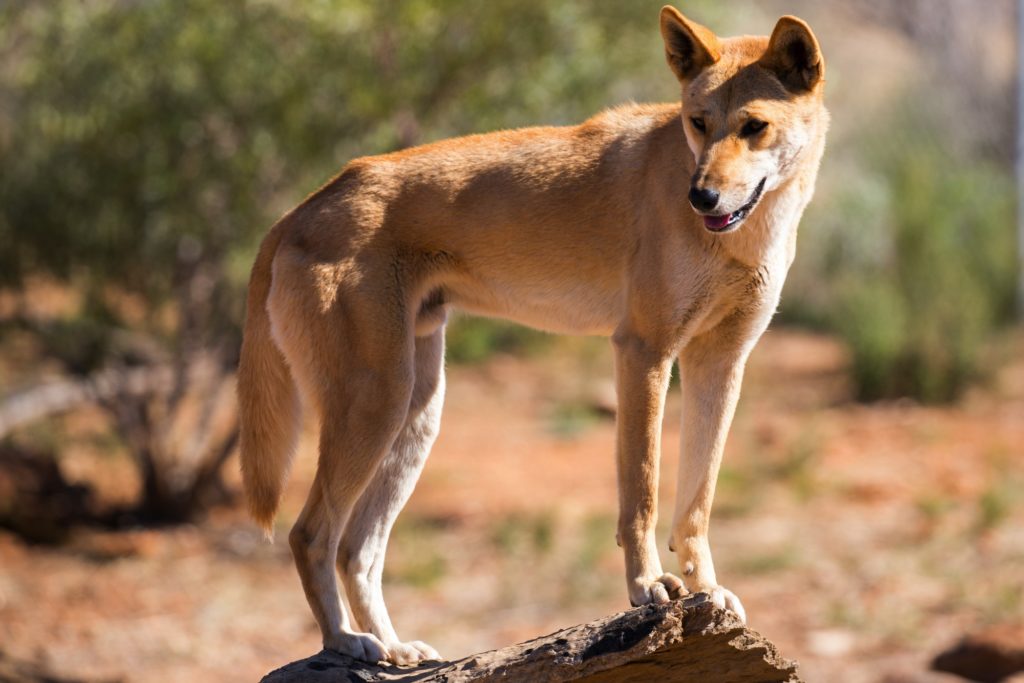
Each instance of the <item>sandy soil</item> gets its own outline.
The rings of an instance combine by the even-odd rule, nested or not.
[[[798,659],[808,681],[956,681],[927,671],[929,658],[966,632],[993,624],[1021,625],[1024,615],[1024,360],[1020,353],[998,379],[954,407],[932,408],[901,402],[860,407],[847,401],[844,353],[832,340],[803,333],[771,330],[754,354],[719,484],[711,535],[720,579],[744,599],[752,627],[774,640],[786,655]],[[451,368],[444,428],[419,487],[395,530],[389,554],[385,589],[396,625],[403,637],[427,640],[449,658],[514,642],[627,607],[615,539],[614,425],[603,409],[611,401],[610,360],[604,347],[581,340],[535,362],[501,357],[479,367]],[[0,531],[0,653],[26,667],[75,680],[190,681],[255,680],[267,670],[319,650],[319,639],[283,541],[311,480],[314,457],[306,446],[287,491],[274,544],[266,544],[237,508],[220,510],[199,526],[119,532],[78,530],[64,548],[32,547]],[[123,462],[85,450],[66,455],[61,465],[70,476],[88,479],[110,500],[130,499],[133,482]],[[671,513],[679,433],[678,400],[671,395],[664,432],[661,543]],[[665,548],[666,567],[675,562]]]

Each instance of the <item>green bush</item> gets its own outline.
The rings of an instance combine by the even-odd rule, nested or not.
[[[1015,274],[1012,188],[1009,174],[985,161],[959,165],[938,147],[914,140],[897,155],[886,155],[879,163],[889,190],[884,213],[867,219],[882,221],[886,238],[871,261],[839,265],[832,284],[831,324],[850,345],[856,393],[863,400],[908,396],[927,402],[952,401],[982,371],[986,342],[999,326],[1012,318]]]
[[[601,108],[654,89],[667,95],[676,90],[656,43],[658,3],[547,3],[536,0],[408,0],[400,3],[357,0],[262,2],[247,0],[155,0],[139,3],[38,0],[0,4],[0,244],[0,287],[20,289],[28,275],[45,273],[91,292],[117,287],[145,297],[157,325],[167,317],[157,304],[180,297],[184,281],[200,269],[212,310],[201,323],[216,338],[239,325],[241,294],[257,242],[277,216],[334,174],[349,159],[454,135],[529,124],[578,122]]]
[[[464,316],[458,316],[449,324],[446,336],[446,357],[450,362],[467,364],[481,362],[496,353],[508,353],[520,355],[529,355],[544,350],[550,344],[553,337],[549,334],[506,321]]]

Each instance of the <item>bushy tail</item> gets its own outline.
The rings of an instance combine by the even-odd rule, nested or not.
[[[272,264],[280,239],[281,229],[279,225],[264,239],[253,267],[249,285],[246,316],[238,375],[241,468],[250,512],[255,521],[271,536],[273,521],[295,448],[300,424],[300,413],[298,392],[283,355],[273,341],[266,306],[272,280]]]

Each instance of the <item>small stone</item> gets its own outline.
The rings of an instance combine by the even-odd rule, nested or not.
[[[838,629],[825,629],[808,633],[808,649],[817,656],[826,657],[841,657],[851,652],[855,645],[855,638],[853,634],[847,631]]]

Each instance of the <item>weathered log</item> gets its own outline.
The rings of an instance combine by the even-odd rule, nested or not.
[[[732,613],[714,606],[707,594],[697,594],[666,604],[645,606],[576,626],[523,643],[450,662],[428,662],[416,667],[378,666],[325,650],[311,657],[287,665],[268,674],[261,683],[480,683],[489,682],[557,683],[565,681],[584,681],[588,683],[695,682],[736,683],[763,683],[799,681],[796,662],[782,658],[773,643],[743,625]]]

